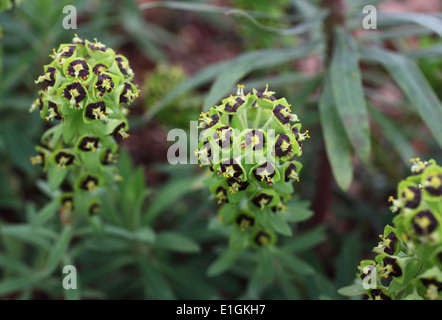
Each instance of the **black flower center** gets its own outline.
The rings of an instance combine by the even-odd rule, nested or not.
[[[252,199],[253,204],[254,204],[262,210],[262,209],[272,201],[273,197],[274,196],[261,192],[263,193],[258,194],[255,198]]]
[[[242,98],[238,97],[235,99],[231,99],[232,101],[229,100],[225,105],[224,108],[225,111],[230,112],[236,112],[239,107],[244,103],[244,100]]]
[[[278,157],[283,157],[289,154],[292,150],[292,146],[290,138],[286,134],[282,133],[281,133],[278,138],[275,144],[275,152]]]
[[[245,134],[245,142],[246,146],[252,145],[252,150],[258,150],[263,149],[265,142],[265,137],[263,131],[259,130],[251,130]]]
[[[391,232],[384,240],[384,252],[390,255],[393,255],[395,250],[395,244],[396,244],[398,240],[395,234],[396,233]]]
[[[220,204],[224,202],[228,202],[227,194],[227,190],[221,186],[217,188],[215,195],[218,200],[218,204]]]
[[[94,120],[98,119],[102,116],[105,115],[106,107],[105,103],[101,101],[97,102],[88,104],[85,111],[85,115],[89,118]]]
[[[430,175],[427,180],[425,190],[434,196],[441,196],[442,194],[442,175],[440,174],[436,175]]]
[[[89,67],[85,60],[81,59],[77,59],[77,60],[72,61],[69,65],[67,69],[67,73],[73,77],[77,78],[78,77],[83,78],[81,79],[86,79],[89,74]]]
[[[241,176],[242,172],[242,170],[238,163],[237,163],[235,159],[231,158],[222,162],[220,165],[221,171],[224,177],[228,178],[231,177],[237,178]]]
[[[214,138],[218,145],[222,148],[230,147],[232,140],[233,130],[228,126],[224,126],[222,127],[217,129],[215,133],[214,134]]]
[[[97,64],[93,67],[92,71],[96,74],[98,75],[99,74],[107,70],[109,68],[103,64]]]
[[[74,155],[63,151],[61,151],[57,153],[55,157],[55,160],[60,168],[61,165],[64,168],[69,165],[73,164],[75,157]]]
[[[94,151],[98,148],[99,138],[95,137],[84,137],[80,142],[78,148],[83,151],[89,152],[90,151]]]
[[[438,224],[438,222],[430,210],[423,210],[425,211],[421,211],[414,216],[413,221],[413,227],[416,232],[420,235],[426,235],[431,233],[434,231]]]
[[[67,58],[72,56],[77,47],[73,45],[72,45],[64,47],[60,52],[60,56],[62,57],[66,57]]]
[[[402,271],[395,258],[389,257],[385,257],[383,260],[385,275],[391,275],[394,277],[399,277],[402,275]]]
[[[80,187],[81,188],[88,191],[91,191],[97,188],[98,186],[98,180],[97,178],[90,175],[89,175],[81,182]]]
[[[64,92],[64,97],[72,102],[78,103],[85,99],[86,95],[86,91],[82,85],[78,82],[74,82],[70,84],[65,87]]]
[[[271,179],[275,174],[275,170],[274,166],[270,163],[269,162],[265,162],[259,166],[253,171],[254,175],[257,180],[262,182],[271,183]]]
[[[289,182],[291,180],[298,179],[297,170],[296,166],[294,163],[290,163],[287,168],[285,172],[284,179],[285,182]]]
[[[237,217],[236,221],[237,223],[240,227],[242,231],[245,231],[249,229],[249,227],[253,226],[255,221],[255,219],[245,214],[241,214]]]
[[[414,209],[418,207],[421,199],[421,192],[420,188],[414,187],[408,187],[402,191],[402,197],[406,200],[405,205],[405,207],[409,208]]]
[[[270,236],[270,235],[263,231],[260,231],[255,235],[254,240],[255,243],[260,246],[265,246],[269,244],[271,239]]]
[[[370,292],[373,299],[374,300],[390,300],[392,299],[381,290],[383,289],[372,289],[371,292]]]
[[[232,193],[234,193],[238,191],[242,191],[246,189],[248,187],[249,183],[246,181],[242,181],[236,178],[229,178],[228,177],[227,182],[230,187],[231,194]]]
[[[107,92],[110,93],[114,87],[114,83],[109,75],[103,73],[99,73],[97,77],[96,88],[102,93],[101,95]],[[124,101],[127,102],[127,101],[128,100]]]

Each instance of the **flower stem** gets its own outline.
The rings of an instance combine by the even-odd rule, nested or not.
[[[254,122],[253,127],[256,128],[258,127],[261,119],[262,112],[262,108],[258,108],[257,115]]]
[[[273,120],[272,116],[271,118],[270,116],[269,118],[264,125],[262,129],[263,131],[267,129],[267,128],[271,123]]]

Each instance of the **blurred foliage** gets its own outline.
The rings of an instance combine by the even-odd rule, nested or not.
[[[337,23],[339,17],[326,4],[334,1],[265,1],[227,0],[217,5],[207,1],[164,1],[152,2],[87,0],[25,0],[8,11],[0,12],[0,20],[3,36],[0,43],[0,297],[14,299],[48,298],[85,299],[91,298],[106,299],[132,298],[161,299],[257,298],[264,299],[343,299],[336,290],[352,283],[359,261],[368,256],[378,235],[391,220],[385,209],[386,200],[396,187],[396,181],[407,175],[410,157],[432,158],[441,163],[442,127],[441,86],[440,14],[403,13],[389,14],[378,12],[378,31],[361,31],[363,7],[368,4],[378,5],[380,0],[351,0],[341,14],[344,24]],[[304,150],[301,183],[295,185],[295,207],[309,219],[292,225],[292,237],[283,237],[269,250],[247,250],[239,256],[226,272],[213,277],[207,275],[208,268],[219,255],[225,254],[224,264],[233,258],[226,253],[228,233],[216,223],[216,202],[202,183],[206,173],[191,165],[172,166],[151,158],[144,163],[132,163],[131,157],[140,159],[139,154],[150,153],[162,132],[172,127],[187,129],[186,121],[207,110],[235,88],[239,82],[249,88],[264,89],[267,84],[287,99],[310,132],[309,147]],[[131,61],[140,90],[146,86],[145,101],[129,117],[132,130],[140,133],[142,141],[135,141],[137,154],[129,154],[122,148],[118,166],[124,181],[104,199],[103,228],[96,228],[85,218],[70,228],[63,228],[58,215],[51,205],[54,194],[50,192],[40,170],[28,161],[44,129],[38,116],[27,112],[38,90],[34,83],[53,48],[72,39],[74,32],[83,38],[99,38],[102,43],[120,49]],[[62,265],[78,266],[79,290],[61,290]],[[78,16],[78,30],[63,30],[63,6],[74,3]],[[126,222],[136,216],[142,217],[133,225]],[[153,135],[142,136],[150,128]],[[154,126],[158,121],[165,129]]]
[[[180,65],[171,65],[161,62],[150,72],[146,73],[143,82],[141,91],[143,94],[145,110],[162,99],[167,93],[175,88],[179,84],[186,80],[186,74]],[[177,99],[171,102],[161,111],[156,116],[156,120],[161,124],[168,128],[182,128],[187,130],[189,127],[189,122],[194,120],[193,114],[198,114],[202,98],[200,94],[196,92],[186,92]]]

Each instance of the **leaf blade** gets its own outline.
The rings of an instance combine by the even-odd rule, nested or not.
[[[406,57],[384,49],[362,47],[360,51],[362,59],[382,64],[394,79],[412,105],[414,106],[440,146],[442,146],[442,115],[442,105],[434,91],[416,64],[410,59]]]
[[[368,113],[363,90],[359,65],[357,46],[353,39],[346,31],[339,27],[335,29],[335,46],[331,62],[329,75],[336,108],[343,124],[349,140],[359,158],[366,163],[370,154],[370,130],[368,118]]]
[[[330,79],[326,79],[323,88],[319,102],[319,114],[324,137],[325,147],[326,151],[334,177],[339,187],[343,190],[347,190],[349,187],[353,178],[352,153],[352,148],[348,139],[341,121],[340,121],[338,112],[336,109],[331,91]]]

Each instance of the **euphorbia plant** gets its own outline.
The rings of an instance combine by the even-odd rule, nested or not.
[[[398,184],[397,195],[390,198],[392,212],[396,214],[393,220],[393,226],[387,225],[379,243],[374,249],[376,256],[374,260],[363,260],[358,268],[360,280],[365,284],[364,288],[369,298],[374,300],[409,299],[427,299],[432,300],[441,299],[442,281],[442,168],[436,164],[434,160],[424,161],[418,158],[412,159],[413,165],[411,169],[412,175]]]
[[[287,222],[296,214],[293,210],[288,210],[287,203],[291,198],[294,191],[292,183],[299,180],[299,174],[302,164],[294,159],[302,154],[303,141],[308,137],[308,131],[301,133],[301,122],[286,99],[277,97],[267,86],[264,92],[254,90],[245,94],[243,85],[239,85],[236,94],[223,99],[221,104],[201,114],[199,127],[203,130],[200,135],[199,148],[195,153],[202,165],[208,165],[213,174],[206,182],[219,204],[218,220],[223,226],[233,226],[230,236],[230,248],[234,252],[238,252],[248,247],[264,247],[275,243],[277,234],[291,235],[291,229]]]
[[[127,108],[138,95],[137,87],[132,82],[134,74],[128,63],[127,58],[117,53],[96,40],[92,42],[80,39],[76,34],[71,43],[61,45],[49,56],[54,60],[44,67],[44,74],[37,79],[35,83],[43,83],[46,87],[39,92],[39,98],[34,101],[30,111],[38,110],[42,118],[52,125],[42,136],[41,146],[36,147],[37,153],[31,160],[33,164],[41,164],[47,173],[47,179],[52,190],[59,189],[63,190],[59,197],[65,222],[70,221],[72,211],[93,214],[99,210],[99,195],[113,185],[114,181],[119,179],[118,172],[113,164],[116,160],[118,147],[117,139],[128,137]]]

